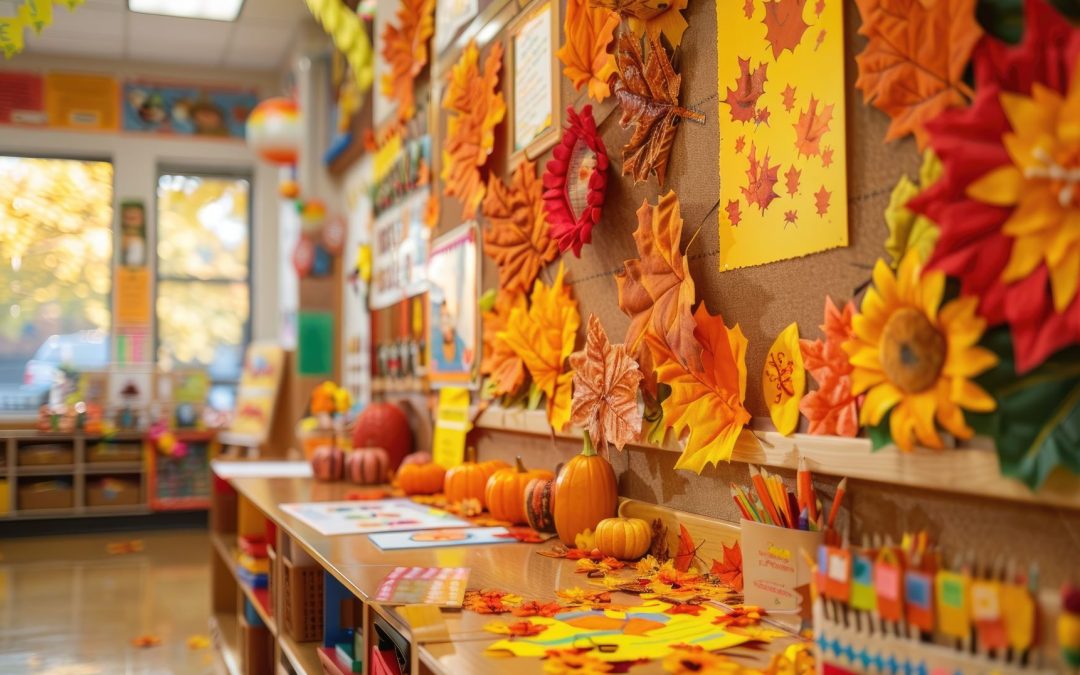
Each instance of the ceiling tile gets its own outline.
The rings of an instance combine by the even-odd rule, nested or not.
[[[127,48],[127,57],[132,60],[174,65],[218,66],[223,59],[225,43],[213,44],[207,42],[196,45],[189,42],[167,42],[159,40],[148,40],[130,41]]]
[[[262,20],[293,21],[310,16],[309,10],[303,0],[246,0],[240,15],[240,21],[252,19]]]
[[[128,13],[128,32],[129,44],[140,43],[152,43],[163,39],[173,43],[192,41],[192,47],[197,49],[206,44],[224,43],[229,37],[234,27],[234,22],[225,22],[160,16],[135,13]]]
[[[74,12],[69,12],[58,7],[54,8],[53,23],[43,31],[43,35],[54,36],[80,36],[105,37],[122,41],[126,10],[122,7],[99,7],[87,5],[79,8]]]
[[[271,22],[251,20],[241,20],[236,26],[231,37],[233,50],[244,50],[265,45],[278,45],[290,42],[297,29],[298,24],[291,22]]]
[[[62,36],[51,35],[46,31],[41,35],[27,36],[26,43],[26,52],[32,54],[49,54],[65,56],[75,56],[101,58],[121,58],[125,49],[121,39],[111,39],[103,40],[90,37]]]

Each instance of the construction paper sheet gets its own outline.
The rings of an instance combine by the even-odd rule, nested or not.
[[[0,76],[0,124],[44,125],[47,120],[44,103],[44,82],[42,76],[36,73],[2,72]]]
[[[717,25],[724,27],[717,38],[720,144],[719,266],[721,271],[788,259],[848,244],[843,25],[842,0],[730,0],[716,3]]]
[[[112,77],[69,73],[48,73],[45,77],[45,102],[49,126],[57,128],[100,130],[115,130],[118,125],[118,84]]]
[[[536,636],[501,640],[489,646],[487,651],[493,653],[502,652],[521,657],[543,657],[549,649],[605,646],[589,653],[595,657],[609,662],[630,661],[638,659],[662,659],[671,652],[671,644],[698,645],[709,651],[729,648],[748,642],[748,637],[727,633],[711,622],[726,613],[710,604],[702,605],[703,610],[697,615],[664,613],[671,605],[658,601],[650,601],[630,611],[590,610],[561,613],[555,618],[530,617],[528,621],[548,628]]]
[[[455,517],[444,511],[403,499],[390,499],[386,500],[325,502],[281,504],[282,510],[297,518],[324,535],[329,536],[348,534],[366,534],[402,530],[416,530],[467,527],[471,524]]]
[[[382,581],[375,594],[375,601],[390,604],[416,604],[439,605],[449,607],[461,607],[470,570],[465,568],[415,567],[397,567]]]
[[[118,266],[115,273],[115,320],[118,325],[131,326],[149,326],[151,319],[150,284],[150,276],[149,269],[145,267],[132,267]]]
[[[469,410],[470,394],[468,390],[460,387],[447,387],[440,391],[433,438],[433,461],[445,469],[449,469],[459,465],[464,461],[466,435],[472,426],[469,420]]]
[[[332,312],[310,312],[300,311],[298,315],[298,373],[302,376],[331,376],[333,369],[334,316]]]
[[[457,528],[430,530],[376,533],[369,536],[370,540],[381,549],[388,550],[414,549],[483,544],[515,543],[517,540],[509,536],[506,527],[481,527],[479,528]]]
[[[249,477],[270,478],[284,477],[295,478],[309,478],[313,475],[310,463],[306,461],[245,461],[233,462],[216,460],[211,463],[214,474],[223,479],[228,479]]]

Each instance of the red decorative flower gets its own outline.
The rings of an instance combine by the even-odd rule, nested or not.
[[[944,178],[907,204],[941,225],[941,235],[928,265],[960,279],[963,294],[980,297],[979,312],[992,324],[1008,323],[1013,337],[1017,371],[1031,371],[1057,350],[1080,342],[1080,295],[1077,291],[1077,278],[1080,273],[1080,139],[1075,132],[1080,93],[1080,80],[1074,76],[1080,51],[1080,33],[1043,0],[1027,0],[1024,40],[1014,48],[988,37],[982,40],[973,57],[978,95],[970,108],[946,110],[927,125],[932,147],[944,165]]]
[[[546,165],[543,177],[543,195],[545,212],[550,228],[550,235],[557,241],[561,253],[572,249],[576,257],[580,257],[582,247],[591,242],[591,230],[600,219],[607,185],[608,159],[603,141],[598,134],[590,105],[585,105],[579,114],[571,106],[567,110],[568,124],[559,143],[553,150],[553,157]]]

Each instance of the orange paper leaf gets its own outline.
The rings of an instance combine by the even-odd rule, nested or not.
[[[607,9],[590,7],[587,0],[567,0],[564,30],[566,41],[556,54],[564,65],[563,74],[572,81],[575,89],[579,91],[587,85],[588,96],[597,101],[603,101],[611,94],[609,80],[616,72],[614,56],[607,51],[614,38],[614,30],[619,24],[619,15]]]
[[[510,292],[500,289],[491,312],[483,312],[483,356],[480,367],[482,374],[491,377],[494,383],[494,395],[514,394],[519,391],[525,380],[525,367],[520,357],[502,340],[498,338],[498,333],[506,329],[511,312],[515,309],[525,311],[528,306],[524,292]]]
[[[496,175],[490,178],[487,195],[483,202],[482,211],[489,224],[484,231],[484,252],[495,261],[499,268],[499,287],[511,291],[528,291],[543,266],[555,259],[558,253],[557,242],[549,236],[549,228],[543,213],[542,185],[536,174],[535,163],[522,161],[513,173],[510,185],[504,185]]]
[[[519,307],[512,310],[507,328],[496,336],[520,357],[537,386],[547,396],[547,412],[549,423],[557,430],[562,430],[570,418],[572,372],[564,370],[564,363],[573,351],[576,334],[580,321],[576,301],[572,299],[569,288],[564,286],[564,266],[560,264],[555,282],[549,287],[537,279],[530,299],[532,304],[527,311]]]
[[[858,32],[868,38],[866,48],[856,57],[859,73],[856,86],[863,91],[864,100],[893,118],[885,138],[889,142],[913,132],[922,149],[929,138],[923,124],[947,108],[965,106],[974,94],[962,78],[973,49],[984,33],[975,20],[975,0],[855,0],[864,21]]]
[[[406,122],[415,115],[414,82],[428,61],[428,42],[434,32],[434,16],[435,0],[401,0],[397,14],[398,26],[387,22],[382,35],[382,56],[388,65],[390,73],[384,74],[381,85],[383,93],[398,104],[397,114],[399,121]]]
[[[573,424],[587,428],[597,447],[603,449],[609,441],[620,450],[628,443],[638,440],[642,423],[642,416],[637,404],[637,394],[642,376],[637,364],[629,354],[623,344],[611,345],[599,320],[592,314],[588,323],[585,349],[570,355],[570,366],[574,370],[571,420]]]
[[[681,12],[688,6],[688,0],[659,1],[655,0],[589,0],[592,7],[611,9],[626,18],[633,33],[639,37],[645,32],[649,38],[657,39],[662,33],[673,47],[679,46],[688,24]]]
[[[742,556],[740,543],[736,540],[733,546],[729,548],[726,544],[722,545],[723,553],[723,561],[714,560],[710,572],[724,583],[738,591],[743,591]]]
[[[787,50],[793,54],[808,26],[802,17],[806,0],[765,0],[764,5],[765,13],[762,21],[766,27],[766,38],[771,46],[774,60],[779,58],[782,51]]]
[[[689,532],[684,525],[680,524],[679,547],[674,559],[674,566],[676,571],[681,572],[687,572],[692,565],[698,548],[695,544]]]
[[[829,131],[833,113],[834,105],[830,104],[818,110],[819,102],[812,94],[807,109],[800,113],[798,122],[794,124],[796,135],[796,146],[800,155],[813,156],[820,154],[820,141],[823,135]]]

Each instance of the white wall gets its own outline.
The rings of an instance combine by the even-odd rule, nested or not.
[[[278,230],[278,178],[276,168],[258,161],[243,143],[187,137],[172,138],[134,133],[96,133],[0,126],[0,154],[6,153],[110,160],[114,165],[114,206],[124,199],[137,199],[146,203],[149,251],[155,251],[156,222],[154,210],[157,174],[161,167],[195,170],[226,170],[247,172],[253,176],[252,211],[252,339],[277,340],[279,336],[277,268],[279,243]],[[0,64],[0,69],[40,72],[48,70],[160,78],[183,82],[230,85],[256,88],[261,98],[278,94],[275,74],[213,71],[132,63],[21,56]],[[156,256],[150,255],[151,264],[156,263]]]

